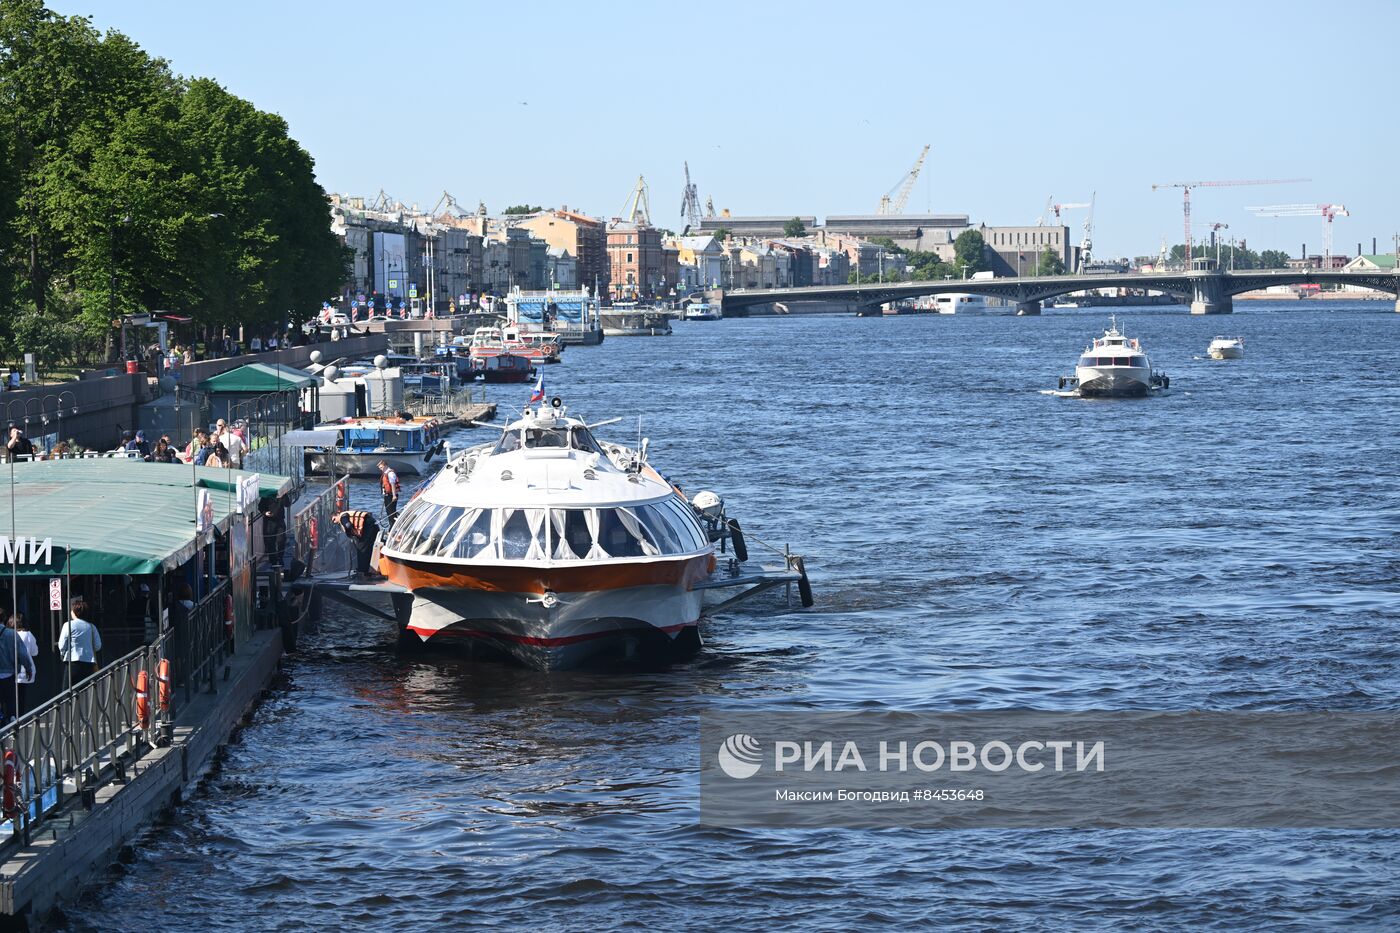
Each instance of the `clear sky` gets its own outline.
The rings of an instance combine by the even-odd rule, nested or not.
[[[988,224],[1033,223],[1048,200],[1083,201],[1097,190],[1096,253],[1101,256],[1156,253],[1161,238],[1182,239],[1180,190],[1152,191],[1152,182],[1304,177],[1309,183],[1194,191],[1195,231],[1215,220],[1256,248],[1320,251],[1321,219],[1255,218],[1246,205],[1342,202],[1353,215],[1335,221],[1335,252],[1348,254],[1377,236],[1386,252],[1399,228],[1400,78],[1394,46],[1400,6],[1395,0],[1362,0],[1334,6],[1312,2],[782,2],[488,2],[323,0],[51,0],[51,7],[124,32],[184,75],[212,77],[261,108],[281,113],[313,156],[326,189],[372,196],[379,190],[430,208],[445,189],[470,208],[482,199],[493,213],[522,201],[612,216],[620,212],[639,173],[648,179],[653,222],[679,230],[684,160],[704,197],[736,214],[817,215],[872,212],[928,142],[934,147],[906,210],[965,213]]]

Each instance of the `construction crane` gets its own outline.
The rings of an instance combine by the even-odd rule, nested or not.
[[[448,192],[444,190],[434,207],[428,212],[428,216],[432,219],[439,222],[449,222],[468,215],[467,211],[463,209],[458,201]]]
[[[375,198],[371,200],[368,210],[379,212],[387,212],[392,211],[394,202],[386,192],[381,188]]]
[[[1321,216],[1323,220],[1323,240],[1324,270],[1331,271],[1331,256],[1333,237],[1333,219],[1337,216],[1349,216],[1349,212],[1343,204],[1288,204],[1246,208],[1257,216],[1281,217],[1288,216]]]
[[[1192,245],[1190,193],[1194,187],[1221,187],[1266,185],[1307,182],[1312,179],[1300,178],[1291,179],[1203,181],[1183,183],[1169,183],[1153,184],[1151,189],[1168,188],[1183,188],[1184,241],[1186,268],[1187,272],[1191,269]]]
[[[650,226],[648,189],[643,176],[639,175],[637,183],[624,206],[621,216],[622,219],[639,226]]]
[[[1061,213],[1063,210],[1082,209],[1092,209],[1092,202],[1077,202],[1075,203],[1056,203],[1051,205],[1051,210],[1057,223],[1061,221]]]
[[[712,196],[707,196],[705,204],[705,217],[710,218],[714,218],[716,214]]]
[[[1044,226],[1049,216],[1054,208],[1054,201],[1053,194],[1047,198],[1046,206],[1036,221],[1036,226]]]
[[[687,232],[698,231],[701,221],[701,210],[697,186],[692,183],[690,176],[687,161],[684,168],[685,177],[685,184],[681,209],[681,215],[687,222]]]
[[[880,215],[902,214],[931,146],[925,145],[912,168],[894,187],[881,198],[876,213]]]

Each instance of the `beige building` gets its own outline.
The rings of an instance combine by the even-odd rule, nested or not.
[[[610,279],[607,232],[603,221],[562,208],[530,216],[517,221],[515,225],[528,231],[532,236],[544,240],[551,249],[565,250],[575,258],[576,277],[579,285],[590,290],[597,288],[596,294],[609,294]]]

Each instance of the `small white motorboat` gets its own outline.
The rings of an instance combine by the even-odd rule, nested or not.
[[[1209,345],[1207,352],[1210,358],[1215,360],[1238,359],[1243,357],[1244,349],[1244,343],[1243,338],[1235,337],[1216,336]]]

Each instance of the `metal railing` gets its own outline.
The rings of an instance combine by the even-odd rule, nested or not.
[[[352,572],[356,565],[355,548],[332,516],[349,507],[349,478],[343,478],[328,487],[311,501],[304,503],[294,515],[288,525],[289,547],[295,559],[303,565],[305,573],[335,574]]]
[[[228,620],[231,583],[225,579],[189,611],[187,620],[174,626],[171,654],[177,661],[174,679],[182,686],[185,702],[189,701],[198,685],[206,684],[210,693],[214,691],[218,674],[233,649]]]
[[[158,741],[173,716],[173,697],[166,691],[167,702],[162,710],[159,666],[168,644],[168,634],[152,644],[136,649],[36,708],[0,731],[5,766],[4,805],[0,830],[28,845],[34,833],[63,802],[77,796],[88,809],[94,805],[96,789],[108,783],[125,781],[127,766]],[[147,687],[144,700],[138,701],[138,686],[144,672]],[[145,703],[144,724],[138,710],[138,704]]]
[[[58,694],[0,731],[0,748],[9,778],[4,779],[4,799],[0,811],[0,831],[29,844],[32,834],[66,801],[77,796],[88,809],[94,805],[97,788],[126,780],[127,766],[153,746],[166,743],[175,714],[175,688],[182,687],[184,703],[202,686],[212,693],[233,646],[226,625],[230,583],[224,580],[187,614],[151,644],[140,647]],[[171,680],[162,691],[160,661],[168,660]],[[146,689],[144,698],[138,697],[143,673]]]

